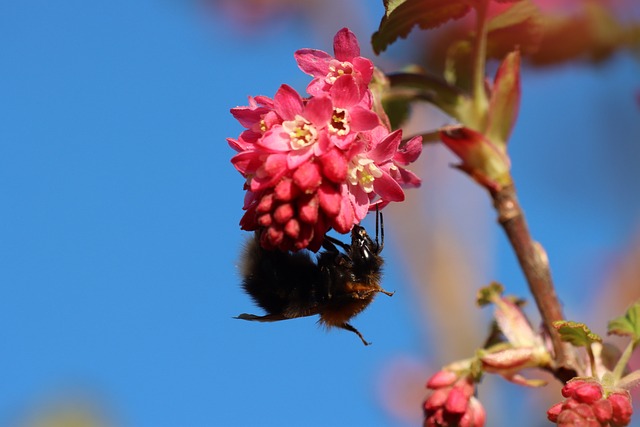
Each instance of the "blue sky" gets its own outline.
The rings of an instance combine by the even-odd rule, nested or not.
[[[224,142],[241,131],[228,109],[245,103],[247,95],[272,95],[283,81],[302,91],[309,79],[296,68],[292,52],[301,47],[331,48],[331,37],[323,40],[303,22],[286,22],[249,32],[194,4],[152,0],[99,2],[27,0],[0,5],[0,373],[0,426],[17,426],[37,407],[61,396],[89,396],[120,426],[145,427],[198,426],[397,425],[378,402],[379,373],[390,358],[403,354],[427,362],[430,345],[423,342],[402,265],[401,246],[388,231],[386,289],[398,291],[392,299],[382,297],[353,322],[374,345],[366,349],[353,335],[342,331],[325,333],[310,319],[263,325],[232,320],[239,312],[257,312],[238,286],[237,258],[247,234],[239,229],[243,181],[228,161],[233,153]],[[640,110],[631,93],[640,87],[639,66],[623,54],[611,63],[592,69],[568,66],[543,75],[526,71],[521,119],[513,137],[514,173],[535,237],[544,243],[553,261],[561,295],[585,303],[585,289],[596,287],[602,259],[623,249],[639,231],[640,198],[633,190],[639,180]],[[527,295],[520,274],[499,230],[493,228],[495,259],[491,277],[513,284],[513,293]],[[360,20],[362,41],[374,30],[378,17]],[[328,35],[349,23],[335,22]],[[577,303],[567,311],[581,313]]]

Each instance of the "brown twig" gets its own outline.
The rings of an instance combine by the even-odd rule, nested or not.
[[[564,318],[560,304],[552,281],[548,259],[546,253],[540,244],[532,239],[521,207],[517,199],[516,192],[513,184],[491,192],[494,205],[498,214],[498,221],[505,231],[518,259],[546,328],[550,334],[555,353],[555,362],[554,373],[556,377],[564,381],[571,377],[575,360],[571,347],[561,341],[559,334],[553,326],[553,322]]]

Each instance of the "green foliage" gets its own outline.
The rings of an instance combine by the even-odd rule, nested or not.
[[[553,325],[559,333],[563,341],[568,342],[575,346],[582,347],[587,347],[596,342],[602,342],[602,338],[598,335],[594,333],[583,323],[562,320],[554,322]]]
[[[624,315],[614,319],[608,323],[608,333],[621,336],[629,336],[635,343],[640,342],[640,301],[633,304],[626,312]]]

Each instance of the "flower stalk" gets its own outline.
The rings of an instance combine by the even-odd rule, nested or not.
[[[498,214],[498,221],[504,230],[513,248],[542,318],[545,327],[550,335],[553,346],[555,358],[554,374],[561,380],[566,380],[565,369],[573,370],[574,360],[570,347],[562,341],[557,331],[552,325],[554,321],[563,319],[563,313],[553,285],[548,259],[544,250],[539,243],[535,242],[531,237],[525,217],[516,195],[516,190],[512,184],[501,188],[491,193],[494,206]]]

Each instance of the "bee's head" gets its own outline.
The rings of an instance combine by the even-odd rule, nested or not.
[[[373,241],[369,236],[365,229],[359,225],[355,225],[351,232],[351,243],[349,252],[349,256],[355,265],[365,265],[378,262],[379,256],[383,246],[377,240]]]

